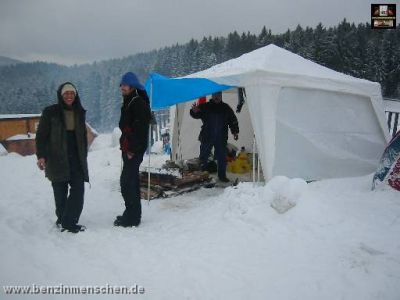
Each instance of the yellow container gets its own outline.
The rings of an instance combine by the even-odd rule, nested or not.
[[[233,161],[228,163],[227,170],[232,173],[242,174],[247,173],[251,170],[251,167],[249,162],[247,153],[243,150],[239,153],[239,154],[237,158]]]

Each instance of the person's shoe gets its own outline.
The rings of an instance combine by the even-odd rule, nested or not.
[[[141,221],[139,220],[140,221],[133,222],[132,225],[134,227],[138,227],[140,225]]]
[[[78,230],[82,232],[86,230],[86,226],[78,224],[76,224],[75,227],[76,228],[80,229]]]
[[[123,215],[118,215],[114,221],[114,226],[123,226],[121,225],[125,223],[124,220],[125,219]]]
[[[55,223],[56,227],[60,229],[62,228],[61,221],[60,219],[57,219]]]
[[[139,226],[140,222],[140,220],[138,221],[134,221],[128,220],[122,216],[117,216],[117,217],[114,222],[114,226],[121,227],[135,227]]]
[[[219,181],[226,183],[230,182],[230,180],[226,177],[219,177]]]
[[[118,226],[119,228],[119,226],[123,227],[124,222],[123,221],[122,216],[117,216],[116,220],[115,218],[113,225],[114,223],[114,226]]]
[[[77,233],[82,232],[86,230],[86,227],[83,225],[76,224],[74,225],[66,226],[62,226],[61,232],[68,231],[66,232]]]

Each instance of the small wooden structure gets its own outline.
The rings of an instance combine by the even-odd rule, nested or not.
[[[40,119],[40,114],[8,114],[6,115],[0,115],[0,142],[8,152],[14,152],[18,153],[23,156],[27,155],[31,155],[36,152],[35,141],[35,136],[36,132]]]
[[[8,114],[4,115],[0,115],[0,141],[4,141],[11,137],[16,135],[32,133],[35,134],[40,120],[40,114]]]
[[[41,114],[4,114],[0,116],[0,142],[8,152],[15,152],[23,156],[36,154],[35,137]],[[90,146],[98,134],[89,124],[86,124],[88,144]]]
[[[174,196],[196,190],[209,183],[211,179],[207,172],[197,171],[186,171],[174,169],[173,170],[163,169],[154,169],[151,171],[150,192],[150,199],[159,198],[165,198]],[[147,199],[148,187],[148,172],[141,172],[140,176],[141,188],[141,194],[142,198]]]

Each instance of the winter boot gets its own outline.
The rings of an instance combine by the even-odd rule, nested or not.
[[[219,180],[224,183],[227,183],[231,181],[226,177],[219,177]]]
[[[62,227],[61,232],[68,231],[66,232],[77,233],[82,232],[86,230],[86,227],[84,225],[74,224],[76,225],[64,226]]]
[[[140,222],[140,220],[134,220],[133,218],[129,218],[125,215],[126,216],[122,215],[123,216],[117,216],[114,222],[114,226],[123,227],[135,227],[139,226]]]

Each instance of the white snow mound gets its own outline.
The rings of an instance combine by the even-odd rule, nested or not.
[[[284,213],[296,205],[298,201],[307,189],[307,184],[304,180],[299,178],[291,179],[284,176],[276,176],[269,181],[265,186],[266,192],[270,194],[269,190],[272,192],[272,196],[271,207],[275,209],[279,213]]]

